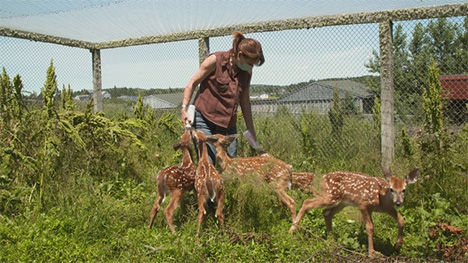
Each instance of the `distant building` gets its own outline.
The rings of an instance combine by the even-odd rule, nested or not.
[[[355,81],[349,80],[326,80],[311,83],[298,90],[291,92],[276,100],[262,101],[263,100],[252,101],[252,112],[276,112],[279,107],[286,107],[290,113],[300,113],[304,110],[307,111],[314,110],[320,114],[325,114],[330,110],[332,103],[335,86],[338,89],[340,98],[344,99],[347,93],[350,95],[358,111],[362,113],[371,113],[374,99],[374,95],[368,87]]]
[[[74,97],[74,100],[79,101],[89,101],[91,100],[91,96],[89,95],[78,95]]]
[[[442,89],[442,96],[445,101],[444,106],[445,115],[450,118],[456,123],[459,124],[466,123],[468,120],[468,112],[467,108],[468,100],[468,74],[461,74],[457,75],[444,75],[439,77],[440,82]]]
[[[109,99],[111,98],[111,94],[107,91],[101,91],[102,97],[102,99]],[[94,91],[92,90],[88,90],[89,93],[91,97],[93,97]]]
[[[269,94],[268,94],[264,92],[259,95],[254,96],[250,96],[250,99],[254,99],[252,100],[257,99],[264,100],[269,98]]]
[[[177,105],[160,98],[158,96],[154,95],[149,95],[151,96],[146,96],[143,98],[143,102],[145,105],[149,105],[151,108],[156,109],[170,109],[175,108],[178,106]]]
[[[468,100],[468,74],[462,74],[458,75],[444,75],[439,77],[440,82],[443,90],[442,94],[445,99],[456,100]]]
[[[107,91],[102,91],[102,98],[105,99],[110,99],[111,98],[111,94]]]
[[[123,95],[116,98],[119,99],[132,101],[136,101],[138,100],[138,96]]]
[[[180,107],[183,97],[183,91],[178,93],[157,94],[153,95],[145,96],[143,99],[143,103],[146,105],[150,105],[152,108],[156,110],[161,109],[174,109]]]

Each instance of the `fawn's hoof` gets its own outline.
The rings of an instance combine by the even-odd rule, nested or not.
[[[399,252],[402,246],[402,244],[397,243],[395,246],[395,251],[398,252]]]
[[[288,232],[290,234],[292,234],[297,228],[297,227],[293,225],[293,227],[292,225]]]

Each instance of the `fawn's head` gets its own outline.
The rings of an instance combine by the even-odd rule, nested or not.
[[[419,168],[413,169],[415,170],[410,171],[404,179],[392,176],[390,169],[386,168],[387,167],[382,167],[383,172],[389,183],[389,191],[392,196],[393,203],[397,206],[401,206],[404,200],[406,187],[408,184],[412,184],[416,182],[420,172]]]
[[[180,148],[181,147],[191,147],[191,137],[190,130],[188,129],[186,129],[184,133],[181,136],[179,142],[173,145],[173,149],[176,150]]]
[[[225,149],[226,150],[229,145],[238,137],[238,134],[230,135],[215,134],[215,135],[211,137],[216,137],[216,139],[214,139],[211,141],[210,142],[217,148]]]
[[[195,141],[200,148],[204,143],[208,142],[212,143],[212,144],[217,142],[219,140],[218,137],[212,135],[206,136],[203,131],[197,130],[192,128],[190,131],[191,136]]]
[[[173,145],[173,149],[176,150],[177,150],[182,147],[187,147],[190,153],[191,156],[192,154],[192,147],[191,138],[191,134],[189,129],[186,129],[184,133],[182,134],[179,142]]]
[[[194,129],[190,129],[190,133],[192,138],[193,138],[197,145],[199,145],[206,142],[207,141],[207,137],[206,136],[202,131]]]

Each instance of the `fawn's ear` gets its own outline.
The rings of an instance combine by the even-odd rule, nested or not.
[[[179,143],[177,143],[173,145],[173,149],[176,150],[178,150],[181,146],[181,144]]]
[[[194,141],[195,140],[198,144],[198,137],[199,139],[198,133],[199,131],[195,129],[194,129],[190,131],[191,137]]]
[[[237,134],[234,134],[226,136],[227,139],[232,142],[233,141],[237,138],[238,138],[239,135]]]
[[[416,182],[420,173],[420,169],[418,168],[415,169],[409,172],[407,176],[405,178],[407,184],[412,184]]]
[[[392,174],[390,169],[382,165],[381,164],[381,168],[386,178],[389,179],[392,177]]]
[[[207,136],[207,141],[211,143],[216,142],[220,139],[218,137],[214,135],[209,135],[211,136]]]

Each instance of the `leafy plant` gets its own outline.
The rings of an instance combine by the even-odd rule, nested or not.
[[[236,261],[242,262],[367,261],[365,228],[361,223],[358,210],[345,210],[334,218],[332,233],[326,237],[322,210],[311,211],[304,217],[300,231],[293,235],[286,233],[292,223],[288,211],[281,206],[270,185],[253,177],[242,181],[232,174],[223,174],[226,192],[226,230],[221,232],[210,212],[201,238],[195,239],[197,209],[195,193],[188,193],[175,213],[177,233],[173,236],[165,225],[163,213],[158,214],[154,228],[150,230],[146,227],[157,186],[154,178],[163,167],[180,164],[181,154],[171,148],[184,130],[176,113],[141,107],[145,114],[115,114],[125,107],[130,108],[132,103],[120,104],[105,100],[112,106],[99,113],[93,113],[93,104],[77,105],[71,100],[70,87],[63,89],[58,100],[55,71],[51,62],[45,84],[42,105],[31,104],[20,96],[22,84],[19,75],[12,82],[3,70],[1,95],[0,142],[0,262],[33,261],[60,262],[76,261],[104,262],[213,262]],[[462,248],[468,232],[467,156],[468,126],[458,133],[448,133],[443,127],[440,137],[440,151],[433,151],[435,136],[426,130],[419,134],[415,123],[399,132],[394,172],[420,166],[421,174],[418,183],[409,187],[404,206],[399,208],[405,219],[404,244],[401,253],[394,256],[392,248],[396,235],[396,224],[393,218],[376,214],[373,220],[376,226],[375,243],[384,260],[395,260],[407,262],[452,260],[443,256],[442,251],[453,251],[460,262],[468,259]],[[273,116],[259,115],[254,118],[258,138],[264,150],[292,165],[293,169],[316,172],[318,182],[322,174],[339,169],[358,171],[380,176],[379,154],[380,106],[376,98],[373,122],[359,115],[343,115],[339,133],[333,133],[330,116],[304,110],[301,114],[291,114],[284,106]],[[299,206],[311,195],[292,189],[287,192]],[[238,155],[256,155],[241,136]],[[461,229],[460,234],[451,234],[443,229],[444,224]],[[238,130],[246,130],[240,114]],[[338,140],[342,147],[335,147]]]
[[[372,118],[373,122],[372,122],[374,130],[378,132],[376,132],[376,136],[380,141],[381,137],[381,104],[379,98],[376,96],[374,99],[374,104],[372,108]]]
[[[425,116],[425,127],[428,133],[434,135],[436,140],[435,142],[436,144],[440,143],[440,137],[443,129],[442,102],[442,88],[440,84],[439,77],[439,72],[438,70],[433,59],[429,69],[429,75],[428,86],[424,89],[423,98],[423,102],[422,106],[424,110]]]
[[[405,157],[411,157],[414,155],[415,151],[415,147],[414,143],[411,139],[406,131],[406,127],[403,127],[401,131],[402,144],[403,148],[403,153]]]

